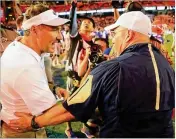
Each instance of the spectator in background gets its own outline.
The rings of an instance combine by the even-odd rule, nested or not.
[[[69,56],[69,64],[68,64],[70,68],[69,71],[69,76],[71,80],[70,83],[72,83],[69,88],[70,92],[74,93],[75,90],[79,87],[81,80],[84,76],[88,69],[89,61],[89,56],[91,52],[91,46],[95,45],[94,44],[92,40],[93,36],[93,32],[95,27],[95,23],[93,19],[91,18],[86,17],[82,17],[82,18],[79,29],[78,28],[76,11],[77,1],[75,0],[72,2],[72,6],[70,12],[70,20],[71,18],[70,30],[71,44]],[[96,124],[91,124],[91,122],[90,122],[85,125],[83,125],[83,127],[81,130],[81,132],[85,134],[88,138],[91,138],[95,136],[91,133],[91,129],[97,129],[97,126]],[[75,136],[72,130],[71,125],[70,123],[67,124],[67,128],[65,131],[66,135],[70,138],[71,136],[71,138],[75,137]],[[89,128],[89,127],[93,125],[96,125],[96,126]]]
[[[21,29],[22,23],[24,18],[22,14],[21,16],[18,16],[16,20],[17,31],[18,35],[23,36],[24,34],[24,32],[22,28]]]
[[[99,45],[102,52],[104,53],[104,52],[108,47],[109,49],[109,44],[107,40],[103,38],[96,38],[94,41],[94,43]]]
[[[65,58],[64,56],[63,60],[67,60],[68,59],[68,55],[70,48],[71,43],[70,40],[70,26],[68,25],[64,25],[64,31],[62,32],[63,36],[63,40],[65,52]]]
[[[98,27],[98,31],[95,32],[97,37],[99,38],[103,38],[108,40],[108,35],[107,31],[104,30],[104,26],[107,25],[105,23],[101,23],[99,29]]]
[[[53,67],[57,66],[61,65],[61,64],[58,58],[59,58],[59,57],[61,53],[61,44],[60,40],[56,40],[53,45],[54,49],[54,53],[52,55],[52,66],[55,66]]]
[[[109,60],[110,58],[109,53],[110,55],[111,48],[109,48],[109,43],[106,39],[102,38],[96,38],[94,41],[94,43],[99,45],[102,53],[105,60]]]

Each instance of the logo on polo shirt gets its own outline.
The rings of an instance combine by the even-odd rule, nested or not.
[[[91,94],[92,84],[93,76],[91,75],[89,75],[82,85],[75,91],[76,92],[72,94],[67,100],[68,107],[69,106],[73,104],[82,103],[83,103],[88,99]]]

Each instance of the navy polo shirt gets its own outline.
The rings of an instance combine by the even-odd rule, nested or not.
[[[100,137],[108,138],[127,137],[173,137],[173,130],[171,116],[175,101],[174,72],[168,62],[156,47],[152,47],[152,51],[154,55],[157,64],[160,83],[160,90],[159,109],[157,110],[155,109],[156,101],[156,76],[153,65],[150,52],[149,51],[148,44],[138,44],[130,47],[125,50],[119,57],[112,60],[101,63],[94,69],[92,71],[88,77],[84,82],[78,89],[78,90],[71,95],[62,105],[79,120],[83,122],[87,122],[87,121],[98,106],[103,121],[102,125],[100,129]]]

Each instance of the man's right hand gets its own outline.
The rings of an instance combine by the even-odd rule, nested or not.
[[[24,132],[32,130],[31,123],[32,118],[33,116],[31,114],[19,112],[16,112],[15,115],[16,116],[20,119],[10,120],[10,123],[8,124],[10,128],[18,132]]]
[[[88,48],[86,48],[86,56],[90,57],[88,56],[91,54],[91,50],[90,47]]]
[[[72,0],[71,3],[72,7],[77,7],[77,0]]]
[[[72,0],[72,2],[77,3],[77,0]]]

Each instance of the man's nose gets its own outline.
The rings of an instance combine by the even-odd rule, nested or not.
[[[112,40],[112,44],[116,43],[115,42],[115,38],[113,36]]]
[[[63,36],[61,32],[59,31],[56,37],[56,39],[61,40],[63,40]]]

